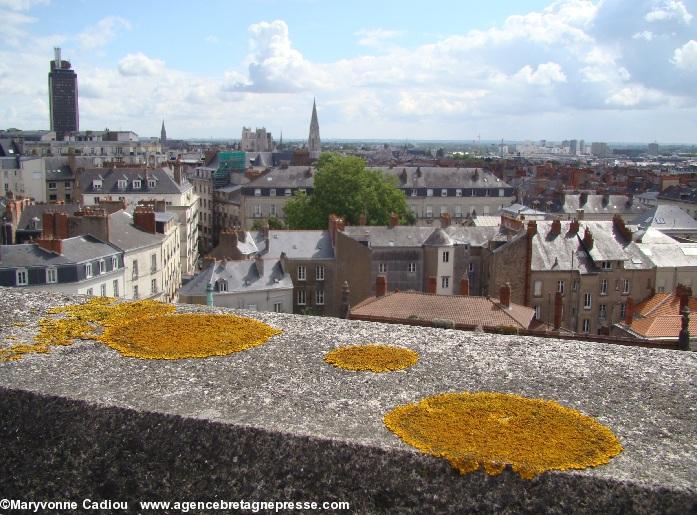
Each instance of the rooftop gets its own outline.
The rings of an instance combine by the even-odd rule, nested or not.
[[[369,513],[555,512],[688,513],[697,504],[697,390],[695,353],[517,336],[510,336],[271,313],[230,311],[257,319],[284,330],[263,345],[227,356],[167,361],[126,358],[104,345],[88,340],[0,365],[0,436],[3,442],[2,494],[11,499],[128,499],[132,510],[143,499],[277,499],[350,501],[352,512]],[[420,453],[386,429],[382,418],[392,408],[439,392],[494,391],[553,400],[599,420],[616,434],[625,450],[606,465],[578,471],[547,472],[527,481],[507,470],[497,477],[478,471],[461,477],[446,461]],[[405,371],[379,374],[346,371],[325,364],[323,354],[342,345],[374,342],[400,345],[420,353],[419,363]],[[87,299],[2,288],[0,299],[2,337],[30,340],[50,308]],[[224,312],[218,308],[178,305],[178,312]]]

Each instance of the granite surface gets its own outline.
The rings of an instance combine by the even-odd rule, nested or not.
[[[351,502],[351,512],[599,512],[697,513],[697,353],[382,324],[283,314],[236,311],[284,330],[262,346],[224,357],[167,361],[126,358],[100,343],[85,341],[0,365],[0,471],[1,497],[160,499],[338,500]],[[493,478],[479,472],[461,477],[446,461],[420,454],[383,427],[382,416],[392,408],[439,392],[494,391],[554,400],[595,418],[612,429],[626,450],[606,465],[581,471],[545,473],[528,482],[509,471]],[[79,302],[84,298],[0,288],[0,346],[32,339],[39,321],[50,307]],[[385,374],[349,372],[325,364],[322,356],[339,345],[383,342],[411,348],[422,356],[416,366],[404,371]],[[180,305],[178,311],[226,311],[221,309]]]

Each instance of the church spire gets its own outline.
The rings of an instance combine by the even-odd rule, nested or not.
[[[166,132],[164,120],[162,121],[161,134],[161,143],[163,143],[163,145],[166,141]]]
[[[313,106],[311,119],[309,136],[308,141],[308,149],[312,157],[318,156],[321,150],[321,146],[318,120],[316,106],[316,102],[313,97]],[[315,156],[312,156],[314,152]]]

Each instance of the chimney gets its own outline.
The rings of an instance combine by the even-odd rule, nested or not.
[[[627,325],[631,325],[633,321],[634,311],[634,302],[632,297],[628,297],[626,303],[626,307],[625,322]]]
[[[181,186],[182,182],[182,166],[180,162],[176,162],[174,166],[173,176],[176,183]]]
[[[441,228],[445,229],[451,225],[451,217],[449,213],[444,213],[440,215]]]
[[[384,275],[379,275],[376,279],[376,297],[383,297],[386,293],[387,289],[387,285],[386,278]]]
[[[40,248],[58,254],[62,254],[62,240],[58,239],[46,238],[40,238],[36,242]]]
[[[587,251],[590,251],[593,247],[594,242],[593,241],[593,237],[591,232],[587,226],[585,230],[583,238],[583,244]]]
[[[688,306],[689,300],[692,294],[691,288],[687,287],[682,284],[678,284],[676,288],[676,295],[679,299],[679,309],[678,313],[681,314],[686,306]]]
[[[507,282],[505,285],[500,288],[500,302],[502,306],[506,308],[510,308],[511,290],[510,283]]]
[[[362,212],[359,217],[358,225],[361,226],[366,226],[367,224],[367,217],[366,213]]]
[[[437,288],[437,281],[435,276],[429,276],[427,282],[427,289],[426,293],[431,294],[436,294]]]
[[[390,216],[389,227],[393,228],[399,225],[399,217],[396,213],[392,212]]]
[[[554,330],[559,330],[561,326],[562,321],[563,303],[562,305],[563,299],[561,292],[556,292],[555,296],[554,313]]]
[[[134,226],[140,230],[154,234],[156,233],[155,212],[150,208],[142,206],[139,206],[134,209],[133,220]]]
[[[588,193],[583,192],[585,193],[580,193],[579,198],[579,206],[585,206],[587,202],[588,198]]]
[[[569,228],[569,233],[574,235],[578,234],[580,226],[578,220],[575,219],[571,221]]]
[[[470,287],[468,278],[464,275],[460,282],[460,295],[467,296],[471,295],[470,294]]]
[[[344,280],[341,290],[340,316],[340,318],[345,319],[349,319],[350,309],[350,290],[348,282]]]
[[[536,233],[537,235],[537,225],[535,221],[529,221],[527,227],[527,234],[528,238],[532,238]]]
[[[41,235],[43,239],[54,239],[54,225],[55,213],[50,211],[45,211],[42,215],[42,235]]]
[[[337,222],[336,229],[337,227],[337,232],[343,232],[345,228],[345,222],[343,217],[339,217],[337,218]]]
[[[551,229],[550,234],[555,236],[560,235],[561,231],[561,223],[559,219],[554,219],[551,225]]]

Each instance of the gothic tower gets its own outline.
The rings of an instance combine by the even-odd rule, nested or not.
[[[313,158],[318,157],[321,150],[319,127],[315,100],[313,98],[313,107],[311,119],[309,136],[308,141],[308,149],[310,153],[310,157]]]
[[[166,140],[166,131],[165,127],[164,120],[162,121],[161,134],[161,143],[163,147],[164,147]]]

